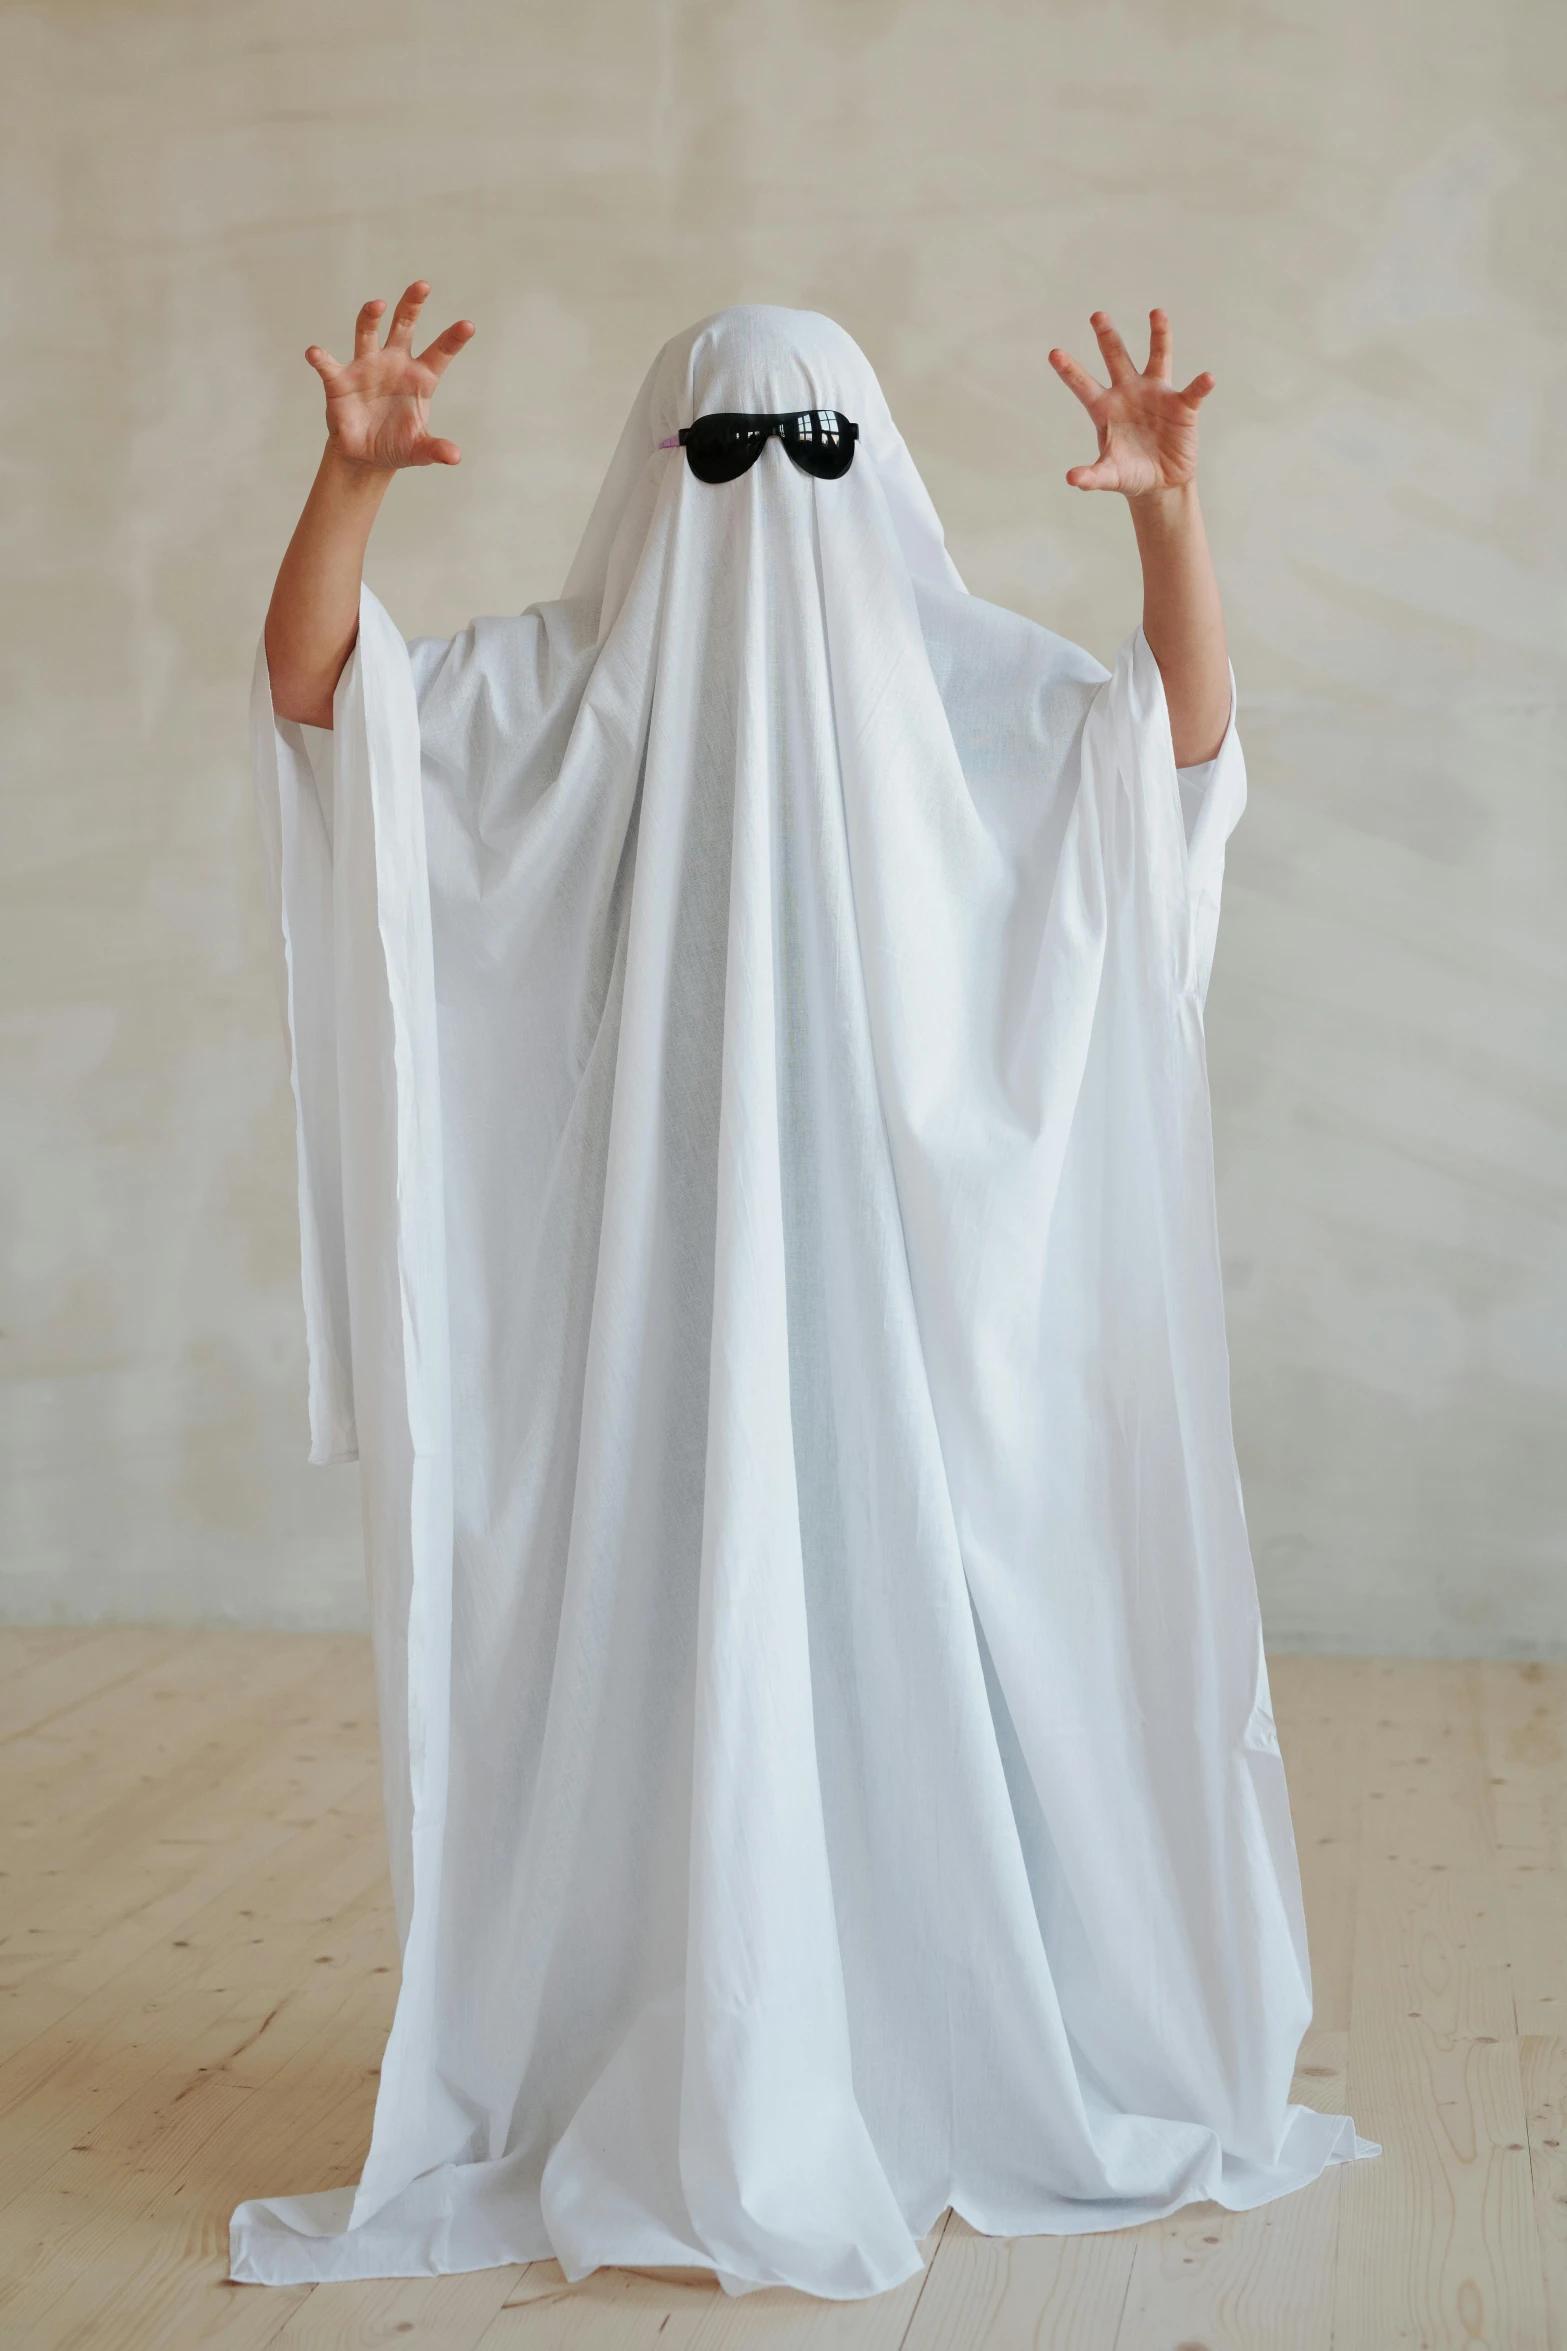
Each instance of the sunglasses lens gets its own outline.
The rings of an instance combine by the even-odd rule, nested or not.
[[[856,429],[848,418],[835,411],[804,411],[790,418],[782,434],[789,456],[804,470],[819,479],[838,479],[847,473],[853,460]]]
[[[701,418],[689,428],[684,446],[692,472],[704,482],[719,483],[735,480],[756,462],[767,436],[765,427],[744,414],[714,414]]]

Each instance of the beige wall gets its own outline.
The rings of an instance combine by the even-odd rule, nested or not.
[[[1087,310],[1172,308],[1182,369],[1212,365],[1206,494],[1230,610],[1253,802],[1235,844],[1209,1017],[1239,1442],[1269,1633],[1280,1643],[1417,1651],[1567,1651],[1562,1420],[1567,1398],[1562,877],[1562,111],[1567,15],[1549,0],[1138,0],[1070,6],[958,0],[589,0],[55,3],[3,15],[4,515],[6,1495],[0,1612],[354,1622],[361,1598],[353,1472],[307,1472],[288,1093],[268,970],[244,758],[247,677],[272,570],[315,458],[320,403],[302,346],[345,347],[356,302],[427,273],[438,313],[481,323],[440,404],[465,465],[396,486],[370,576],[410,635],[555,591],[637,379],[666,333],[731,299],[776,299],[830,310],[872,356],[973,588],[1037,615],[1107,658],[1138,614],[1125,512],[1063,488],[1086,434],[1044,357],[1057,339],[1088,353]]]

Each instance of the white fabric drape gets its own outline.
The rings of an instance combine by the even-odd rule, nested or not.
[[[668,345],[643,385],[561,600],[408,646],[368,590],[320,775],[256,669],[254,754],[292,1043],[314,1460],[360,1456],[403,1984],[360,2187],[246,2204],[233,2216],[233,2276],[275,2282],[444,2271],[554,2254],[573,2278],[602,2262],[707,2264],[732,2292],[777,2282],[840,2298],[876,2293],[918,2268],[918,2238],[948,2203],[985,2232],[1092,2231],[1150,2219],[1198,2197],[1253,2206],[1374,2145],[1287,2097],[1312,1998],[1299,1884],[1231,1438],[1202,1024],[1227,839],[1246,789],[1234,723],[1210,768],[1177,773],[1158,671],[1139,632],[1113,667],[965,593],[871,370],[842,330],[808,313],[726,311]],[[862,425],[851,473],[816,484],[772,445],[739,483],[707,487],[660,440],[705,411],[839,407]]]

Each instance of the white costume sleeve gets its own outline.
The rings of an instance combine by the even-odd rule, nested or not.
[[[1234,667],[1230,667],[1230,714],[1219,749],[1209,762],[1175,770],[1187,843],[1187,875],[1193,903],[1193,974],[1199,999],[1205,998],[1212,965],[1228,837],[1245,809],[1247,785],[1245,766],[1237,731]]]
[[[251,699],[253,778],[294,1102],[303,1289],[308,1361],[310,1461],[321,1466],[357,1459],[347,1291],[338,1095],[334,946],[331,776],[317,777],[307,737],[321,735],[275,715],[264,646],[258,647]]]
[[[362,1460],[367,1559],[383,1735],[388,1831],[400,1933],[408,1936],[423,1851],[435,1850],[445,1799],[445,1665],[450,1620],[451,1500],[449,1347],[434,973],[417,705],[406,645],[369,589],[362,590],[358,642],[337,686],[331,734],[276,717],[263,650],[258,656],[252,699],[254,773],[294,1089],[312,1463]],[[387,2063],[397,2064],[407,2037],[395,2035]],[[433,1933],[434,1907],[421,1904],[421,1923]]]
[[[1246,772],[1236,726],[1234,669],[1230,669],[1231,709],[1225,733],[1214,759],[1195,767],[1176,768],[1162,674],[1140,626],[1123,647],[1112,678],[1101,691],[1103,723],[1112,724],[1129,779],[1135,769],[1140,828],[1151,852],[1163,838],[1162,813],[1167,809],[1180,811],[1180,878],[1169,877],[1176,906],[1176,985],[1201,1005],[1206,998],[1218,925],[1227,842],[1246,805]]]

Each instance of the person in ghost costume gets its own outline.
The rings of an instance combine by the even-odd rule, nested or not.
[[[270,608],[253,694],[254,761],[295,1093],[312,1460],[359,1459],[402,1980],[359,2186],[244,2203],[231,2221],[232,2277],[272,2283],[447,2272],[554,2255],[572,2280],[603,2264],[707,2266],[733,2294],[772,2284],[845,2299],[897,2286],[947,2206],[987,2234],[1078,2233],[1150,2221],[1198,2198],[1251,2208],[1377,2146],[1288,2096],[1312,1997],[1300,1887],[1231,1433],[1202,1024],[1226,846],[1246,791],[1223,628],[1193,483],[1202,377],[1176,392],[1162,312],[1144,371],[1096,313],[1109,387],[1051,354],[1097,424],[1101,455],[1068,481],[1129,496],[1145,567],[1145,614],[1113,665],[966,592],[871,367],[829,319],[768,306],[726,309],[666,343],[641,386],[560,599],[409,644],[359,577],[371,520],[396,469],[459,456],[429,431],[429,396],[470,325],[412,352],[423,281],[396,306],[366,305],[351,364],[309,352],[327,387],[329,446]]]

